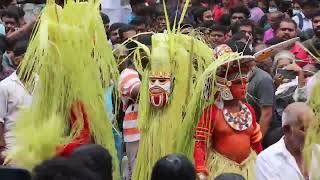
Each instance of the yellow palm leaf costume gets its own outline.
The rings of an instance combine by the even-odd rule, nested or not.
[[[112,52],[111,48],[107,42],[107,38],[105,32],[98,8],[99,4],[92,0],[85,3],[77,1],[67,0],[63,9],[56,5],[53,1],[49,1],[43,11],[33,35],[23,62],[20,67],[20,77],[27,80],[26,87],[31,87],[33,84],[32,75],[36,73],[39,77],[31,107],[22,112],[21,117],[17,123],[14,131],[14,135],[16,139],[16,145],[12,150],[8,152],[8,158],[13,159],[14,163],[25,168],[31,169],[36,165],[56,155],[57,146],[69,143],[71,139],[77,136],[84,125],[83,121],[78,122],[76,128],[70,129],[70,109],[73,103],[79,101],[83,104],[89,120],[90,134],[95,143],[100,144],[109,150],[113,158],[114,178],[119,179],[118,165],[112,130],[112,126],[105,111],[104,104],[104,87],[108,87],[113,80],[117,81],[118,75],[117,67]]]

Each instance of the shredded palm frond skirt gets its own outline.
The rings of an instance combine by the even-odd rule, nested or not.
[[[234,161],[229,159],[223,155],[213,150],[213,151],[210,152],[207,166],[209,169],[209,179],[213,179],[218,176],[224,173],[235,173],[241,175],[247,180],[255,180],[255,168],[256,154],[253,150],[251,152],[247,159],[246,159],[241,163],[240,164]]]

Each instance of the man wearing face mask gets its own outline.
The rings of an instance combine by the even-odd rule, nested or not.
[[[306,31],[310,29],[312,29],[312,24],[311,17],[314,12],[316,12],[317,8],[319,8],[319,1],[317,0],[305,0],[305,1],[301,3],[301,6],[302,10],[300,13],[294,12],[297,13],[292,19],[297,23],[298,27],[302,32]]]
[[[306,40],[308,41],[303,42],[303,44],[314,56],[319,57],[320,55],[320,22],[320,11],[319,11],[313,15],[312,20],[313,27],[314,33],[315,34],[312,39]]]

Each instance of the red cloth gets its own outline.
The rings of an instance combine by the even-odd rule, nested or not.
[[[91,138],[90,131],[88,115],[84,107],[84,104],[80,101],[79,101],[72,104],[70,112],[70,120],[71,132],[75,127],[76,123],[78,123],[78,121],[83,121],[83,126],[78,136],[74,137],[71,141],[71,142],[65,145],[60,145],[62,146],[57,147],[57,155],[60,156],[68,156],[75,149],[84,144],[88,144],[91,142]]]
[[[304,50],[298,43],[295,43],[291,49],[290,51],[294,54],[297,60],[296,64],[297,64],[301,67],[305,66],[307,64],[311,64],[316,63],[316,62],[309,53]]]
[[[214,105],[212,105],[207,108],[204,111],[197,126],[195,136],[196,140],[194,148],[194,152],[195,168],[197,173],[201,172],[207,174],[209,173],[206,165],[207,163],[208,150],[207,145],[210,140],[212,140],[211,136],[214,132],[215,119],[217,112],[217,107]],[[245,103],[245,104],[249,109],[252,114],[252,125],[254,130],[250,138],[251,143],[250,145],[253,150],[258,154],[262,151],[262,147],[261,142],[262,137],[259,126],[256,121],[256,116],[254,110],[249,104]],[[214,134],[215,136],[219,136],[220,135]]]

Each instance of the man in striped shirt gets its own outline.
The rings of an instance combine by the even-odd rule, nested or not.
[[[129,162],[129,171],[128,178],[131,179],[133,169],[134,169],[135,160],[139,144],[140,137],[140,133],[137,126],[138,108],[138,98],[141,83],[138,72],[133,68],[128,67],[121,72],[120,77],[119,87],[122,103],[123,101],[123,110],[125,114],[123,122],[123,131],[124,141],[126,146],[126,150]]]

